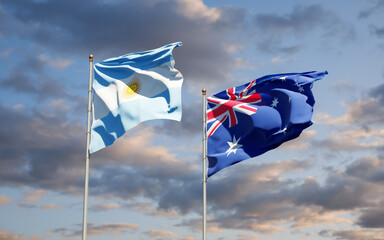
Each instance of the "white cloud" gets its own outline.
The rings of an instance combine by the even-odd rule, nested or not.
[[[8,197],[4,195],[0,195],[0,207],[2,206],[13,202],[13,198]]]
[[[315,141],[322,146],[328,148],[332,150],[344,150],[353,151],[364,150],[364,149],[368,150],[374,148],[378,148],[384,144],[384,129],[376,129],[352,128],[353,127],[343,130],[337,130],[331,133],[331,134],[327,139],[319,141]]]
[[[27,240],[27,238],[23,237],[22,236],[18,234],[14,234],[8,231],[0,230],[0,240]]]
[[[347,108],[347,112],[339,117],[335,117],[329,114],[325,113],[315,113],[315,120],[323,124],[334,125],[342,125],[355,124],[359,125],[370,124],[380,124],[384,122],[384,108],[383,108],[379,98],[366,98],[368,99],[359,100],[348,104],[344,103],[343,105]]]
[[[235,58],[234,60],[234,64],[235,68],[242,69],[251,69],[252,67],[250,63],[247,59],[243,58]]]
[[[67,59],[60,58],[56,59],[53,59],[48,56],[44,54],[40,54],[42,55],[39,55],[38,59],[42,62],[56,69],[57,70],[62,70],[66,68],[72,64],[72,61]]]
[[[61,206],[59,206],[55,204],[43,204],[41,207],[41,209],[46,210],[54,210],[64,208]]]
[[[126,205],[126,207],[128,207],[130,209],[154,216],[158,217],[175,218],[180,217],[180,216],[176,210],[174,209],[165,210],[159,209],[154,208],[150,202],[141,202],[139,203],[135,203]]]
[[[302,211],[295,215],[292,219],[293,224],[292,227],[295,228],[312,228],[318,226],[322,224],[325,224],[329,226],[342,224],[347,225],[353,225],[353,221],[346,218],[342,215],[347,211],[338,211],[326,212],[320,211],[323,209],[319,209],[315,210],[315,206],[310,208],[306,208]]]
[[[314,139],[316,135],[316,131],[314,130],[304,130],[299,137],[284,143],[283,143],[279,149],[297,150],[301,149],[305,149],[309,147],[310,143],[310,141]]]
[[[106,233],[109,233],[113,235],[118,235],[127,230],[135,230],[139,228],[139,225],[135,224],[123,223],[105,223],[98,226],[93,224],[92,224],[87,228],[88,230],[87,232],[89,236],[99,236]],[[80,231],[78,233],[73,236],[75,236],[80,235]]]
[[[9,57],[13,50],[14,49],[7,49],[5,50],[1,52],[0,51],[0,56],[3,57]],[[0,32],[0,36],[1,38],[1,34]]]
[[[99,211],[104,210],[108,210],[117,209],[121,207],[120,204],[114,203],[108,203],[106,204],[103,202],[99,203],[98,203],[91,207],[91,208]]]
[[[153,238],[163,237],[167,237],[174,238],[178,236],[176,233],[170,231],[158,230],[151,230],[147,232],[147,235]]]
[[[275,57],[271,59],[271,63],[283,63],[288,61],[292,59],[290,58],[283,58],[279,56]]]
[[[8,197],[4,195],[0,195],[0,207],[3,205],[5,205],[13,202],[13,198]]]
[[[172,153],[172,149],[168,149],[167,147],[158,145],[152,145],[153,139],[155,135],[155,131],[151,128],[140,125],[136,128],[126,133],[126,136],[120,138],[112,145],[101,151],[94,154],[94,159],[100,159],[100,164],[104,164],[107,162],[116,162],[125,163],[134,166],[138,166],[143,168],[160,169],[166,170],[170,174],[169,177],[173,174],[181,174],[186,171],[193,171],[197,166],[189,163],[189,162],[179,158],[175,153]]]
[[[380,229],[369,228],[369,229],[363,228],[365,229],[356,229],[338,230],[332,231],[332,235],[338,238],[338,239],[349,240],[363,240],[361,239],[368,240],[384,240],[384,230]]]
[[[214,22],[218,20],[221,16],[220,11],[216,8],[210,8],[204,4],[202,0],[178,0],[180,10],[184,16],[193,20],[197,20],[202,18],[205,19],[210,22]]]
[[[284,227],[275,226],[274,224],[261,224],[257,222],[254,222],[251,227],[250,229],[257,232],[270,234],[271,233],[282,231],[284,230]]]
[[[260,239],[259,235],[255,234],[251,235],[252,234],[241,234],[239,235],[238,236],[238,240],[258,240]]]
[[[28,190],[23,194],[23,198],[20,202],[19,204],[22,205],[28,205],[35,204],[41,202],[41,198],[45,195],[46,191],[42,189],[37,189],[39,190]]]
[[[239,44],[238,44],[230,43],[232,44],[226,43],[228,44],[223,44],[225,50],[229,53],[238,53],[243,51],[244,48],[245,47]]]

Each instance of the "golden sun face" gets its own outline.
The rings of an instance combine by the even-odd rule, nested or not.
[[[128,83],[123,93],[124,98],[130,98],[135,96],[140,92],[141,88],[141,83],[139,78],[135,77]]]

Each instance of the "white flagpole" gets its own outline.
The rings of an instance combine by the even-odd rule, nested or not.
[[[207,138],[206,123],[207,119],[206,114],[207,103],[206,94],[206,89],[202,89],[203,101],[203,152],[203,224],[202,222],[203,228],[203,240],[207,239],[207,231],[206,224],[207,226],[206,214],[207,210],[206,209],[206,193],[207,173],[207,162],[206,164],[207,156]]]
[[[87,214],[88,192],[89,170],[89,161],[90,157],[89,148],[90,142],[91,120],[91,112],[92,86],[93,60],[94,56],[92,54],[90,55],[89,56],[89,80],[88,99],[88,103],[87,122],[86,143],[86,155],[85,182],[84,196],[83,217],[83,233],[82,240],[86,240],[87,232]]]

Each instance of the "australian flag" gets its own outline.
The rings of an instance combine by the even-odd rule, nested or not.
[[[265,76],[246,84],[228,89],[207,98],[207,155],[209,163],[208,170],[208,177],[214,174],[224,168],[244,160],[255,157],[280,146],[284,142],[298,137],[304,129],[312,125],[311,120],[315,101],[311,89],[314,82],[321,79],[329,73],[325,72],[311,71],[313,72],[295,73],[289,73],[270,75]]]

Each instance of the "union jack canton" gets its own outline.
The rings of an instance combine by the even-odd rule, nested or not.
[[[255,104],[261,102],[261,96],[253,90],[250,89],[256,84],[256,79],[247,85],[245,89],[238,93],[236,93],[236,87],[230,88],[225,91],[227,95],[227,99],[223,99],[219,97],[212,96],[207,98],[208,103],[215,106],[207,110],[207,123],[213,122],[207,133],[207,137],[210,137],[223,122],[228,118],[229,122],[229,127],[232,127],[238,124],[236,112],[240,112],[249,115],[251,115],[257,112],[257,107],[250,104]]]

